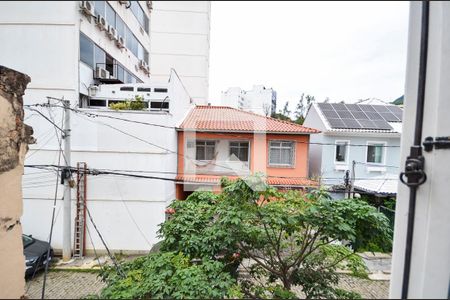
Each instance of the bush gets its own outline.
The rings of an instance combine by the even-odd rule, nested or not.
[[[111,109],[118,110],[141,110],[145,109],[145,104],[142,97],[140,96],[136,96],[134,100],[127,100],[124,102],[111,103],[109,106]]]
[[[234,279],[224,271],[224,266],[222,263],[204,258],[197,264],[193,264],[190,258],[182,253],[168,252],[161,253],[152,253],[145,257],[138,258],[131,262],[125,263],[120,266],[122,270],[125,274],[125,278],[121,278],[111,266],[103,275],[103,279],[107,282],[107,287],[101,291],[100,297],[108,299],[130,299],[167,298],[182,299],[186,298],[193,299],[207,298],[212,299],[232,297],[238,294],[239,290]]]

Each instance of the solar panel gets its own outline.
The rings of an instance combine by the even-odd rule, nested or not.
[[[382,116],[379,114],[375,112],[365,112],[369,119],[372,120],[384,120]]]
[[[385,112],[389,112],[389,110],[386,106],[382,105],[372,105],[372,106],[375,110],[376,112],[380,113]]]
[[[375,120],[377,121],[373,121],[375,125],[376,125],[378,129],[384,129],[389,130],[393,129],[386,121],[382,120]]]
[[[337,115],[338,114],[340,118],[344,119],[344,118],[348,119],[352,119],[354,118],[352,114],[348,111],[337,111]]]
[[[338,114],[333,110],[333,111],[324,110],[326,111],[323,111],[323,113],[326,117],[327,119],[331,119],[329,118],[333,119],[333,118],[337,119],[339,118]]]
[[[328,119],[329,122],[332,128],[346,128],[345,124],[344,123],[341,119]]]
[[[360,119],[367,120],[369,119],[365,113],[361,111],[360,112],[356,111],[352,111],[353,116],[357,119],[359,120]]]
[[[324,111],[329,110],[334,111],[334,110],[333,106],[329,103],[320,103],[318,104],[322,111]]]
[[[362,127],[362,128],[367,129],[377,129],[379,128],[375,125],[373,121],[369,120],[358,120]]]
[[[334,109],[337,111],[348,111],[347,106],[346,108],[345,104],[341,103],[334,103],[332,104]]]
[[[365,112],[376,112],[374,108],[370,105],[359,105],[360,108]]]
[[[342,120],[346,126],[346,128],[358,129],[362,127],[361,126],[357,120],[353,119],[342,119]]]
[[[381,112],[380,114],[384,119],[385,121],[390,122],[396,122],[400,121],[393,113],[389,112]]]
[[[391,112],[395,114],[395,113],[399,113],[402,114],[403,110],[400,108],[394,105],[390,105],[386,107],[391,111]]]
[[[355,111],[361,112],[362,111],[360,107],[358,106],[360,105],[354,104],[346,104],[347,109],[352,112]]]

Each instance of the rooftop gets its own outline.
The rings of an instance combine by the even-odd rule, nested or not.
[[[180,126],[180,130],[210,131],[213,132],[261,132],[285,134],[308,134],[319,133],[319,130],[307,127],[290,122],[267,117],[233,108],[225,106],[196,106],[188,115]]]

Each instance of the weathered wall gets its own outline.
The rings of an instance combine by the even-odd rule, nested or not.
[[[24,114],[22,97],[30,78],[26,75],[4,67],[0,65],[0,256],[4,259],[0,259],[0,298],[18,298],[24,296],[24,273],[25,263],[23,254],[22,231],[20,220],[22,213],[22,196],[21,185],[23,170],[23,160],[29,144],[34,142],[32,135],[32,128],[23,123]]]

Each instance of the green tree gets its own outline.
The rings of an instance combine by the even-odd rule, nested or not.
[[[296,106],[295,117],[295,122],[298,124],[302,125],[305,119],[307,113],[310,107],[315,101],[315,97],[310,95],[305,95],[303,92],[300,97],[299,101]]]

